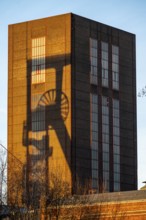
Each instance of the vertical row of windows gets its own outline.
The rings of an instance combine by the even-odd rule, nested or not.
[[[120,129],[119,120],[120,122],[119,113],[119,100],[113,99],[113,163],[114,179],[114,191],[120,191]]]
[[[33,95],[32,96],[31,102],[32,112],[32,145],[33,147],[32,154],[35,155],[34,160],[37,160],[37,156],[40,157],[41,155],[45,155],[45,107],[39,107],[37,106],[41,95],[39,94],[35,94]]]
[[[102,42],[101,43],[101,57],[102,71],[102,86],[107,87],[108,87],[108,43]]]
[[[114,191],[119,191],[120,189],[120,133],[119,120],[120,122],[119,115],[119,100],[113,99],[113,158],[114,159],[110,158],[109,139],[110,134],[109,127],[110,129],[109,122],[109,101],[108,97],[103,96],[102,99],[102,164],[103,184],[105,184],[105,189],[109,192],[110,172],[109,170],[110,166],[110,160],[113,160],[113,165]],[[92,188],[97,190],[98,184],[98,127],[98,122],[97,95],[91,93],[91,138],[92,160]],[[101,65],[101,85],[104,87],[109,87],[109,44],[105,42],[101,42],[101,61],[100,59]],[[91,66],[90,79],[90,83],[96,85],[98,84],[98,41],[95,39],[90,39],[90,54]],[[112,89],[119,90],[119,47],[112,44],[112,53],[110,54],[112,57]]]
[[[45,82],[45,37],[42,37],[38,38],[32,39],[32,84],[40,83]]]
[[[103,161],[102,159],[103,163],[103,184],[105,184],[105,188],[108,192],[109,188],[109,102],[108,98],[103,96],[102,99],[102,155]]]
[[[93,39],[90,39],[90,51],[91,67],[90,82],[93,84],[97,85],[98,80],[97,77],[98,65],[97,67],[98,63],[97,64],[98,60],[98,44],[97,40]]]
[[[97,189],[98,187],[98,98],[96,94],[91,94],[91,125],[91,143],[92,159],[92,187],[93,189]]]
[[[113,89],[118,90],[119,90],[119,48],[116,46],[112,45],[112,83]]]

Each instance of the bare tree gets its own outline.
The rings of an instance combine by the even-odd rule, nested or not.
[[[72,201],[68,202],[67,206],[70,207],[70,211],[69,212],[70,216],[70,219],[72,220],[81,219],[79,220],[84,219],[84,217],[88,214],[89,210],[89,205],[90,205],[92,201],[88,194],[91,193],[91,184],[89,180],[88,180],[83,183],[80,182],[79,178],[76,178],[76,182],[74,183],[75,193],[76,194],[72,195],[71,200]],[[69,210],[69,207],[68,209]]]
[[[25,180],[23,170],[24,164],[10,152],[8,152],[7,148],[1,144],[0,145],[0,195],[1,203],[5,204],[6,208],[7,209],[9,213],[10,219],[15,219],[15,220],[19,219],[24,219],[24,216],[28,215],[29,211],[30,211],[25,203],[22,198],[23,196],[23,191],[25,191]],[[10,161],[11,159],[11,163],[12,167],[8,166],[8,160]]]
[[[60,212],[62,207],[66,204],[67,199],[71,196],[71,191],[70,184],[67,182],[63,180],[62,173],[58,171],[57,172],[53,173],[55,172],[49,174],[49,186],[47,190],[46,188],[46,194],[43,193],[42,195],[41,202],[41,209],[44,210],[45,219],[50,219],[54,219],[58,220],[60,216]]]
[[[138,93],[138,97],[142,97],[146,96],[146,86],[144,86]]]
[[[7,156],[5,151],[3,150],[5,149],[0,148],[0,204],[3,205],[1,204],[6,204],[7,198]]]
[[[12,166],[8,170],[9,173],[7,181],[7,160],[6,151],[2,151],[0,154],[0,194],[1,202],[6,203],[7,193],[6,194],[7,186],[8,181],[8,202],[10,213],[10,218],[13,219],[25,220],[29,219],[40,220],[40,219],[49,220],[47,219],[54,220],[64,219],[77,220],[88,219],[89,217],[92,219],[104,219],[108,219],[109,215],[111,220],[121,219],[123,220],[126,215],[126,211],[122,209],[121,202],[117,200],[112,205],[107,193],[103,193],[106,191],[104,184],[100,188],[102,189],[102,193],[98,194],[89,195],[89,193],[93,193],[91,189],[91,185],[90,180],[83,184],[77,179],[76,183],[74,183],[75,189],[76,194],[73,195],[70,183],[64,180],[64,176],[60,169],[53,169],[53,173],[49,172],[49,176],[47,180],[46,175],[48,171],[44,164],[42,162],[31,170],[33,175],[29,177],[29,181],[26,182],[26,168],[24,164],[16,158],[13,155],[9,154],[9,159],[13,160],[13,171],[11,172]],[[91,212],[93,217],[91,218]]]

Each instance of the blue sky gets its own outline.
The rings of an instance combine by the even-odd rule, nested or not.
[[[136,34],[137,70],[137,91],[146,85],[146,73],[145,69],[146,57],[146,0],[103,0],[105,1],[97,0],[37,0],[24,0],[26,1],[18,0],[0,0],[0,64],[1,68],[0,77],[0,86],[1,90],[0,97],[0,142],[6,146],[7,142],[7,74],[8,70],[7,65],[8,61],[7,56],[8,58],[8,25],[10,24],[17,23],[29,20],[37,19],[54,15],[71,12],[101,22],[127,31]],[[137,98],[137,119],[138,141],[138,185],[140,188],[143,184],[141,182],[146,180],[146,97],[142,98]]]

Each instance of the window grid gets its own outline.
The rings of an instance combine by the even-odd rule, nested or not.
[[[45,125],[45,107],[38,107],[38,103],[42,94],[33,94],[31,97],[31,128],[32,132],[31,133],[31,155],[30,160],[32,177],[34,178],[35,177],[35,173],[39,173],[37,172],[43,173],[45,169],[45,163],[46,165],[45,159],[46,151],[45,147],[46,145],[45,134],[46,136]]]
[[[33,154],[39,154],[39,156],[41,151],[41,154],[45,154],[45,138],[42,137],[45,135],[45,107],[38,107],[38,102],[41,96],[41,94],[34,94],[36,95],[32,95],[31,103],[32,115],[32,145],[34,146],[33,149]]]
[[[119,100],[113,99],[113,163],[114,179],[114,191],[120,191],[120,131],[119,122],[120,118],[119,113]]]
[[[97,74],[98,70],[97,72],[98,66],[98,41],[95,39],[90,39],[90,56],[91,66],[90,79],[90,83],[97,85],[98,81],[97,78]]]
[[[32,39],[32,84],[40,83],[45,82],[45,37],[40,37],[42,38],[38,38]]]
[[[118,47],[114,45],[112,45],[112,85],[113,89],[118,90],[119,90],[119,47]]]
[[[92,94],[90,95],[91,103],[91,144],[92,160],[92,187],[93,189],[97,189],[98,187],[98,98],[96,94]]]
[[[108,97],[104,97],[103,95],[102,100],[102,155],[103,165],[102,163],[103,167],[103,182],[105,185],[107,191],[109,191],[109,101]]]
[[[102,42],[101,43],[101,57],[102,71],[102,86],[107,87],[108,87],[108,43]]]

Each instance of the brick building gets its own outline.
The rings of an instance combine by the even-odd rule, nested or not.
[[[29,193],[28,185],[39,184],[39,175],[43,178],[48,186],[51,173],[60,172],[63,180],[68,181],[74,192],[74,183],[78,180],[83,184],[90,181],[90,188],[96,191],[100,191],[104,188],[108,191],[124,191],[137,189],[137,142],[136,119],[136,69],[135,46],[135,35],[77,15],[69,13],[67,14],[9,25],[9,53],[8,94],[8,145],[9,151],[22,162],[21,166],[18,168],[16,161],[9,153],[8,157],[9,161],[8,166],[9,187],[17,179],[14,174],[19,170],[20,174],[20,180],[23,179],[23,188],[25,192],[20,192],[21,196]]]
[[[63,208],[62,208],[61,212],[62,216],[62,219],[73,219],[70,217],[74,216],[76,220],[77,219],[91,219],[95,220],[104,219],[109,220],[114,219],[119,220],[117,219],[128,220],[145,220],[146,218],[146,191],[128,191],[124,192],[121,192],[105,193],[93,195],[90,195],[87,203],[82,206],[80,205],[73,206],[71,207],[67,206]],[[44,217],[42,214],[42,218]]]

